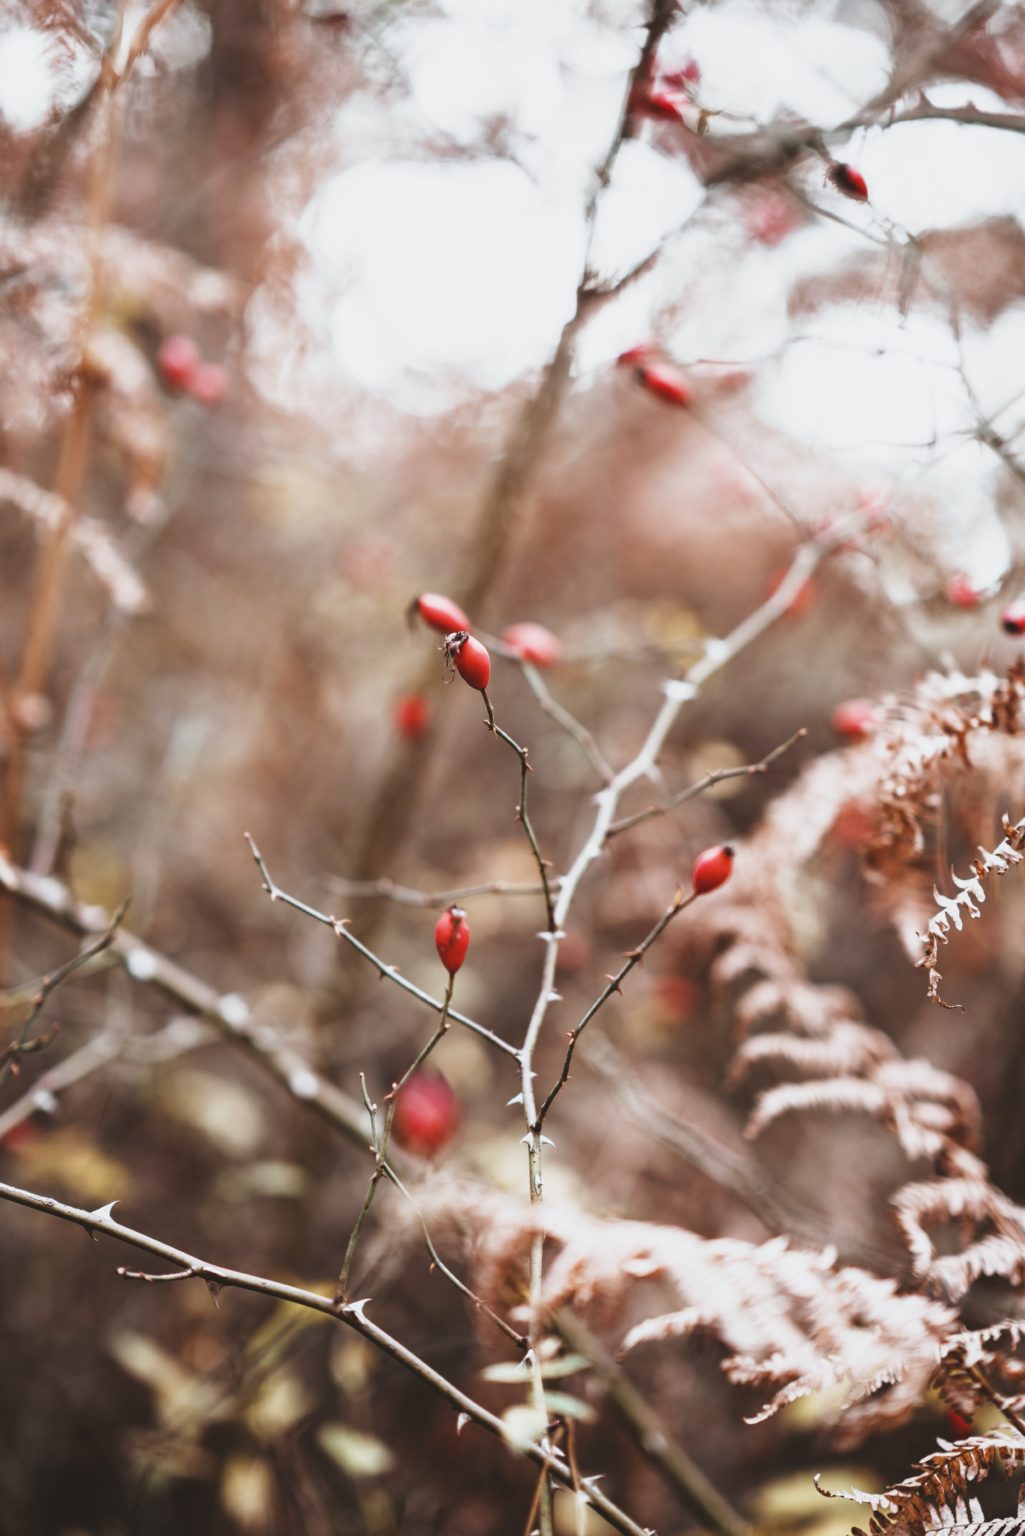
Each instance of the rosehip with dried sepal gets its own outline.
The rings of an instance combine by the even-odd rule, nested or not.
[[[408,740],[416,740],[424,736],[430,726],[431,712],[429,702],[420,694],[404,694],[397,698],[394,708],[394,722],[399,735]]]
[[[425,1159],[434,1156],[451,1141],[460,1123],[459,1107],[454,1091],[442,1075],[418,1069],[396,1094],[392,1132],[394,1139],[406,1150]]]
[[[843,702],[836,706],[831,717],[832,728],[839,735],[852,740],[863,739],[872,733],[878,723],[879,715],[878,706],[873,700],[864,698],[855,698]]]
[[[827,173],[828,179],[837,191],[854,201],[864,202],[868,201],[868,188],[864,177],[855,167],[847,163],[835,161],[830,164]]]
[[[1008,635],[1019,636],[1025,634],[1025,593],[1016,598],[1005,608],[1001,618],[1001,626]]]
[[[692,885],[695,894],[706,894],[718,888],[728,880],[732,872],[734,860],[734,850],[729,844],[712,846],[699,854],[694,863],[692,873]]]
[[[491,671],[490,655],[485,646],[462,629],[447,635],[442,649],[446,662],[455,669],[468,685],[481,691],[487,688]]]
[[[452,905],[440,915],[435,927],[435,945],[442,963],[450,975],[455,975],[464,963],[470,942],[470,930],[465,911],[457,905]]]
[[[685,408],[693,404],[694,392],[690,382],[682,371],[670,364],[654,362],[642,364],[636,371],[636,378],[649,392],[673,405]]]
[[[454,631],[464,631],[469,629],[470,621],[459,605],[446,596],[434,593],[424,593],[415,598],[409,606],[408,613],[410,619],[417,614],[429,625],[447,635]]]
[[[530,622],[523,622],[507,627],[502,636],[502,641],[522,659],[541,667],[556,665],[561,653],[561,644],[557,637],[543,625]]]
[[[188,389],[191,380],[202,359],[199,347],[190,336],[177,334],[165,338],[158,349],[156,361],[163,380],[170,388],[180,391]]]

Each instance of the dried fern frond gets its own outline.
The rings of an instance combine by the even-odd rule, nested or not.
[[[1005,1471],[1025,1465],[1025,1437],[1009,1427],[954,1443],[939,1441],[940,1449],[917,1462],[915,1474],[880,1494],[866,1494],[854,1489],[836,1493],[823,1488],[816,1477],[816,1486],[826,1497],[849,1499],[871,1508],[870,1536],[921,1536],[932,1530],[972,1532],[974,1536],[993,1536],[1007,1528],[1005,1520],[987,1522],[978,1503],[964,1504],[969,1485],[978,1485],[995,1471]],[[1011,1528],[1021,1529],[1021,1516],[1011,1523]]]
[[[987,1181],[983,1171],[975,1178],[952,1178],[904,1185],[893,1200],[897,1220],[909,1248],[915,1274],[954,1301],[964,1295],[981,1275],[1000,1276],[1019,1287],[1025,1280],[1025,1210],[1017,1206]],[[932,1234],[943,1227],[958,1233],[962,1247],[955,1253],[939,1253]]]
[[[942,976],[938,968],[939,944],[947,944],[951,928],[961,931],[964,925],[964,914],[973,919],[981,917],[981,905],[986,899],[983,883],[993,874],[1002,875],[1014,866],[1023,863],[1022,848],[1025,844],[1025,817],[1012,824],[1006,814],[1002,818],[1004,837],[992,852],[980,847],[978,851],[979,856],[970,866],[971,874],[964,880],[951,871],[953,882],[958,888],[957,896],[947,898],[934,888],[933,894],[939,910],[929,921],[924,935],[920,935],[925,951],[916,963],[918,967],[928,967],[928,997],[944,1007],[958,1007],[962,1005],[944,1003],[939,991]]]
[[[711,1335],[723,1348],[722,1372],[735,1384],[757,1390],[763,1403],[751,1422],[762,1421],[796,1398],[816,1393],[829,1393],[834,1431],[839,1442],[851,1445],[880,1424],[903,1420],[920,1404],[935,1364],[937,1347],[956,1329],[956,1314],[928,1296],[899,1294],[895,1282],[852,1267],[838,1267],[835,1252],[793,1247],[782,1237],[757,1245],[733,1239],[706,1239],[683,1229],[640,1222],[600,1219],[564,1208],[498,1210],[493,1203],[475,1209],[478,1251],[475,1289],[490,1304],[508,1303],[508,1276],[525,1270],[531,1241],[543,1221],[548,1259],[543,1304],[548,1316],[569,1305],[600,1333],[612,1332],[622,1353],[699,1333]]]

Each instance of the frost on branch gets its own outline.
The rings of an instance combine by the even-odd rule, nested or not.
[[[752,1422],[760,1422],[799,1397],[828,1392],[835,1439],[843,1445],[857,1444],[867,1433],[906,1418],[921,1400],[937,1359],[937,1348],[956,1328],[956,1316],[944,1304],[924,1296],[898,1294],[896,1282],[838,1264],[835,1252],[792,1247],[783,1237],[758,1245],[734,1239],[709,1240],[683,1229],[633,1221],[601,1220],[564,1207],[547,1209],[543,1220],[549,1261],[542,1305],[548,1317],[569,1306],[596,1330],[612,1336],[621,1353],[701,1333],[712,1336],[724,1349],[722,1369],[728,1380],[755,1393]],[[492,1204],[476,1214],[481,1220],[476,1284],[486,1300],[507,1296],[508,1276],[524,1270],[539,1218],[533,1211]]]
[[[1013,824],[1005,814],[1002,820],[1004,838],[992,852],[980,847],[979,856],[970,866],[971,874],[964,880],[952,872],[952,878],[958,889],[957,896],[947,898],[934,888],[934,897],[939,909],[929,922],[922,938],[924,953],[917,963],[918,967],[927,967],[929,979],[928,997],[946,1007],[959,1005],[944,1004],[939,992],[942,977],[938,968],[940,943],[947,944],[951,927],[960,932],[963,928],[965,915],[974,919],[982,916],[981,905],[986,899],[983,884],[992,874],[1003,875],[1013,866],[1023,862],[1022,847],[1025,843],[1025,817]]]

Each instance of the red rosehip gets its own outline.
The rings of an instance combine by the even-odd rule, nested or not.
[[[424,593],[414,599],[409,608],[410,617],[417,612],[427,624],[445,634],[469,629],[470,621],[462,609],[451,599],[443,595],[432,593]]]
[[[864,177],[855,167],[843,162],[832,162],[828,168],[827,175],[830,182],[841,194],[855,201],[864,202],[868,200],[867,184]]]
[[[832,728],[837,734],[853,740],[861,739],[871,734],[878,722],[878,707],[873,700],[862,698],[855,698],[843,702],[836,706],[831,717]]]
[[[502,640],[521,658],[542,667],[552,666],[558,661],[561,653],[561,644],[557,637],[544,626],[529,621],[510,626],[503,632]]]
[[[1025,593],[1013,600],[1005,609],[1002,615],[1001,622],[1003,630],[1010,635],[1019,636],[1025,633]]]
[[[423,1158],[432,1157],[449,1143],[458,1128],[460,1117],[457,1099],[447,1080],[439,1074],[418,1069],[397,1093],[392,1128],[395,1140],[405,1149]]]
[[[431,715],[430,705],[425,698],[417,694],[403,694],[396,699],[394,709],[394,723],[399,735],[409,740],[419,739],[426,733],[430,725]]]
[[[636,344],[617,355],[617,365],[628,366],[634,366],[645,362],[657,357],[659,349],[655,344],[648,342]]]
[[[194,372],[202,363],[201,353],[195,341],[187,335],[173,335],[164,339],[157,352],[157,366],[166,384],[171,388],[181,391],[188,389]]]
[[[193,370],[185,386],[186,392],[194,399],[203,405],[212,406],[220,404],[227,395],[229,387],[229,377],[225,369],[215,362],[200,362]]]
[[[656,362],[643,364],[636,371],[636,378],[648,391],[672,404],[682,407],[689,407],[694,401],[694,392],[686,376],[676,366]]]
[[[689,1023],[696,1010],[699,1000],[699,993],[694,983],[685,977],[674,975],[664,975],[656,981],[654,989],[654,999],[659,1012],[668,1023],[681,1025]]]
[[[678,122],[682,120],[682,108],[685,103],[672,92],[643,88],[633,91],[631,99],[631,110],[639,116],[658,120]]]
[[[734,859],[734,849],[729,845],[718,845],[703,851],[695,860],[692,873],[693,890],[695,894],[703,894],[713,891],[728,880],[732,871]]]
[[[973,608],[978,606],[982,599],[982,595],[969,578],[964,573],[953,576],[948,582],[946,588],[947,600],[956,606],[967,608]]]
[[[831,829],[833,838],[840,847],[862,850],[868,845],[873,835],[875,824],[870,807],[855,801],[850,801],[840,808]]]
[[[465,911],[457,905],[451,905],[439,918],[435,927],[435,943],[439,957],[447,971],[453,975],[460,969],[466,957],[470,941],[470,930]]]
[[[462,629],[448,635],[442,648],[446,661],[454,666],[464,680],[472,687],[479,690],[485,690],[490,679],[491,667],[490,656],[485,646]]]

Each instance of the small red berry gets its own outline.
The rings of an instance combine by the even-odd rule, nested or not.
[[[1002,615],[1001,622],[1003,630],[1010,635],[1019,636],[1025,633],[1025,593],[1013,600],[1005,609]]]
[[[864,202],[868,200],[868,188],[864,177],[855,167],[843,162],[832,162],[828,168],[827,175],[830,182],[841,194],[855,201]]]
[[[663,83],[669,88],[689,91],[701,81],[701,69],[696,60],[690,59],[680,67],[664,72],[661,77]]]
[[[664,975],[656,981],[654,989],[654,998],[657,1009],[667,1023],[681,1025],[689,1023],[693,1017],[699,1002],[698,988],[687,978],[676,975]]]
[[[718,845],[703,851],[695,860],[692,873],[693,889],[695,894],[703,894],[713,891],[728,880],[732,871],[734,860],[734,849],[729,845]]]
[[[957,1436],[963,1437],[972,1433],[972,1421],[957,1411],[947,1408],[946,1419],[947,1428]]]
[[[432,593],[424,593],[413,600],[408,611],[411,616],[416,613],[429,625],[445,634],[469,629],[470,621],[462,609],[451,599],[443,595]]]
[[[767,190],[755,196],[745,211],[745,226],[749,239],[770,248],[778,245],[800,224],[800,216],[793,199],[781,191]]]
[[[639,116],[658,120],[678,122],[682,120],[682,108],[686,103],[672,92],[643,88],[633,92],[631,99],[631,110]]]
[[[948,581],[946,588],[946,595],[949,601],[956,606],[967,608],[973,608],[978,606],[982,599],[982,595],[969,578],[962,573],[954,576]]]
[[[184,388],[191,397],[203,405],[212,406],[220,404],[226,397],[229,389],[229,377],[225,369],[215,362],[200,362],[193,370]]]
[[[438,954],[445,968],[453,975],[460,969],[465,959],[470,944],[470,930],[465,911],[457,905],[451,905],[439,918],[435,927],[435,942]]]
[[[491,667],[490,656],[485,646],[462,629],[448,635],[442,648],[446,661],[453,665],[463,679],[472,687],[479,690],[485,690],[490,679]]]
[[[520,658],[542,667],[552,666],[560,659],[561,644],[557,637],[544,626],[530,622],[523,622],[511,626],[504,631],[502,639]]]
[[[855,698],[843,702],[836,706],[831,717],[832,728],[837,734],[853,740],[862,739],[871,734],[878,723],[879,714],[877,705],[873,700],[862,698]]]
[[[843,848],[862,850],[868,845],[873,835],[875,825],[871,808],[856,801],[850,801],[841,807],[831,828],[832,835],[837,844]]]
[[[682,407],[688,407],[693,404],[694,392],[688,380],[682,371],[670,364],[656,363],[642,364],[636,372],[637,379],[648,391],[672,404]]]
[[[654,344],[649,342],[645,342],[636,344],[620,353],[615,361],[619,365],[632,367],[656,358],[660,349]]]
[[[393,1134],[399,1145],[418,1156],[426,1158],[434,1155],[449,1143],[458,1128],[460,1117],[458,1102],[450,1085],[440,1074],[420,1070],[414,1073],[397,1093],[392,1127]]]
[[[430,725],[431,713],[429,702],[422,696],[417,694],[403,694],[396,699],[394,707],[394,723],[399,735],[409,740],[419,739],[426,733]]]
[[[202,362],[201,353],[195,341],[187,335],[173,335],[164,339],[157,352],[157,366],[166,384],[171,388],[181,391],[188,389],[193,375]]]

